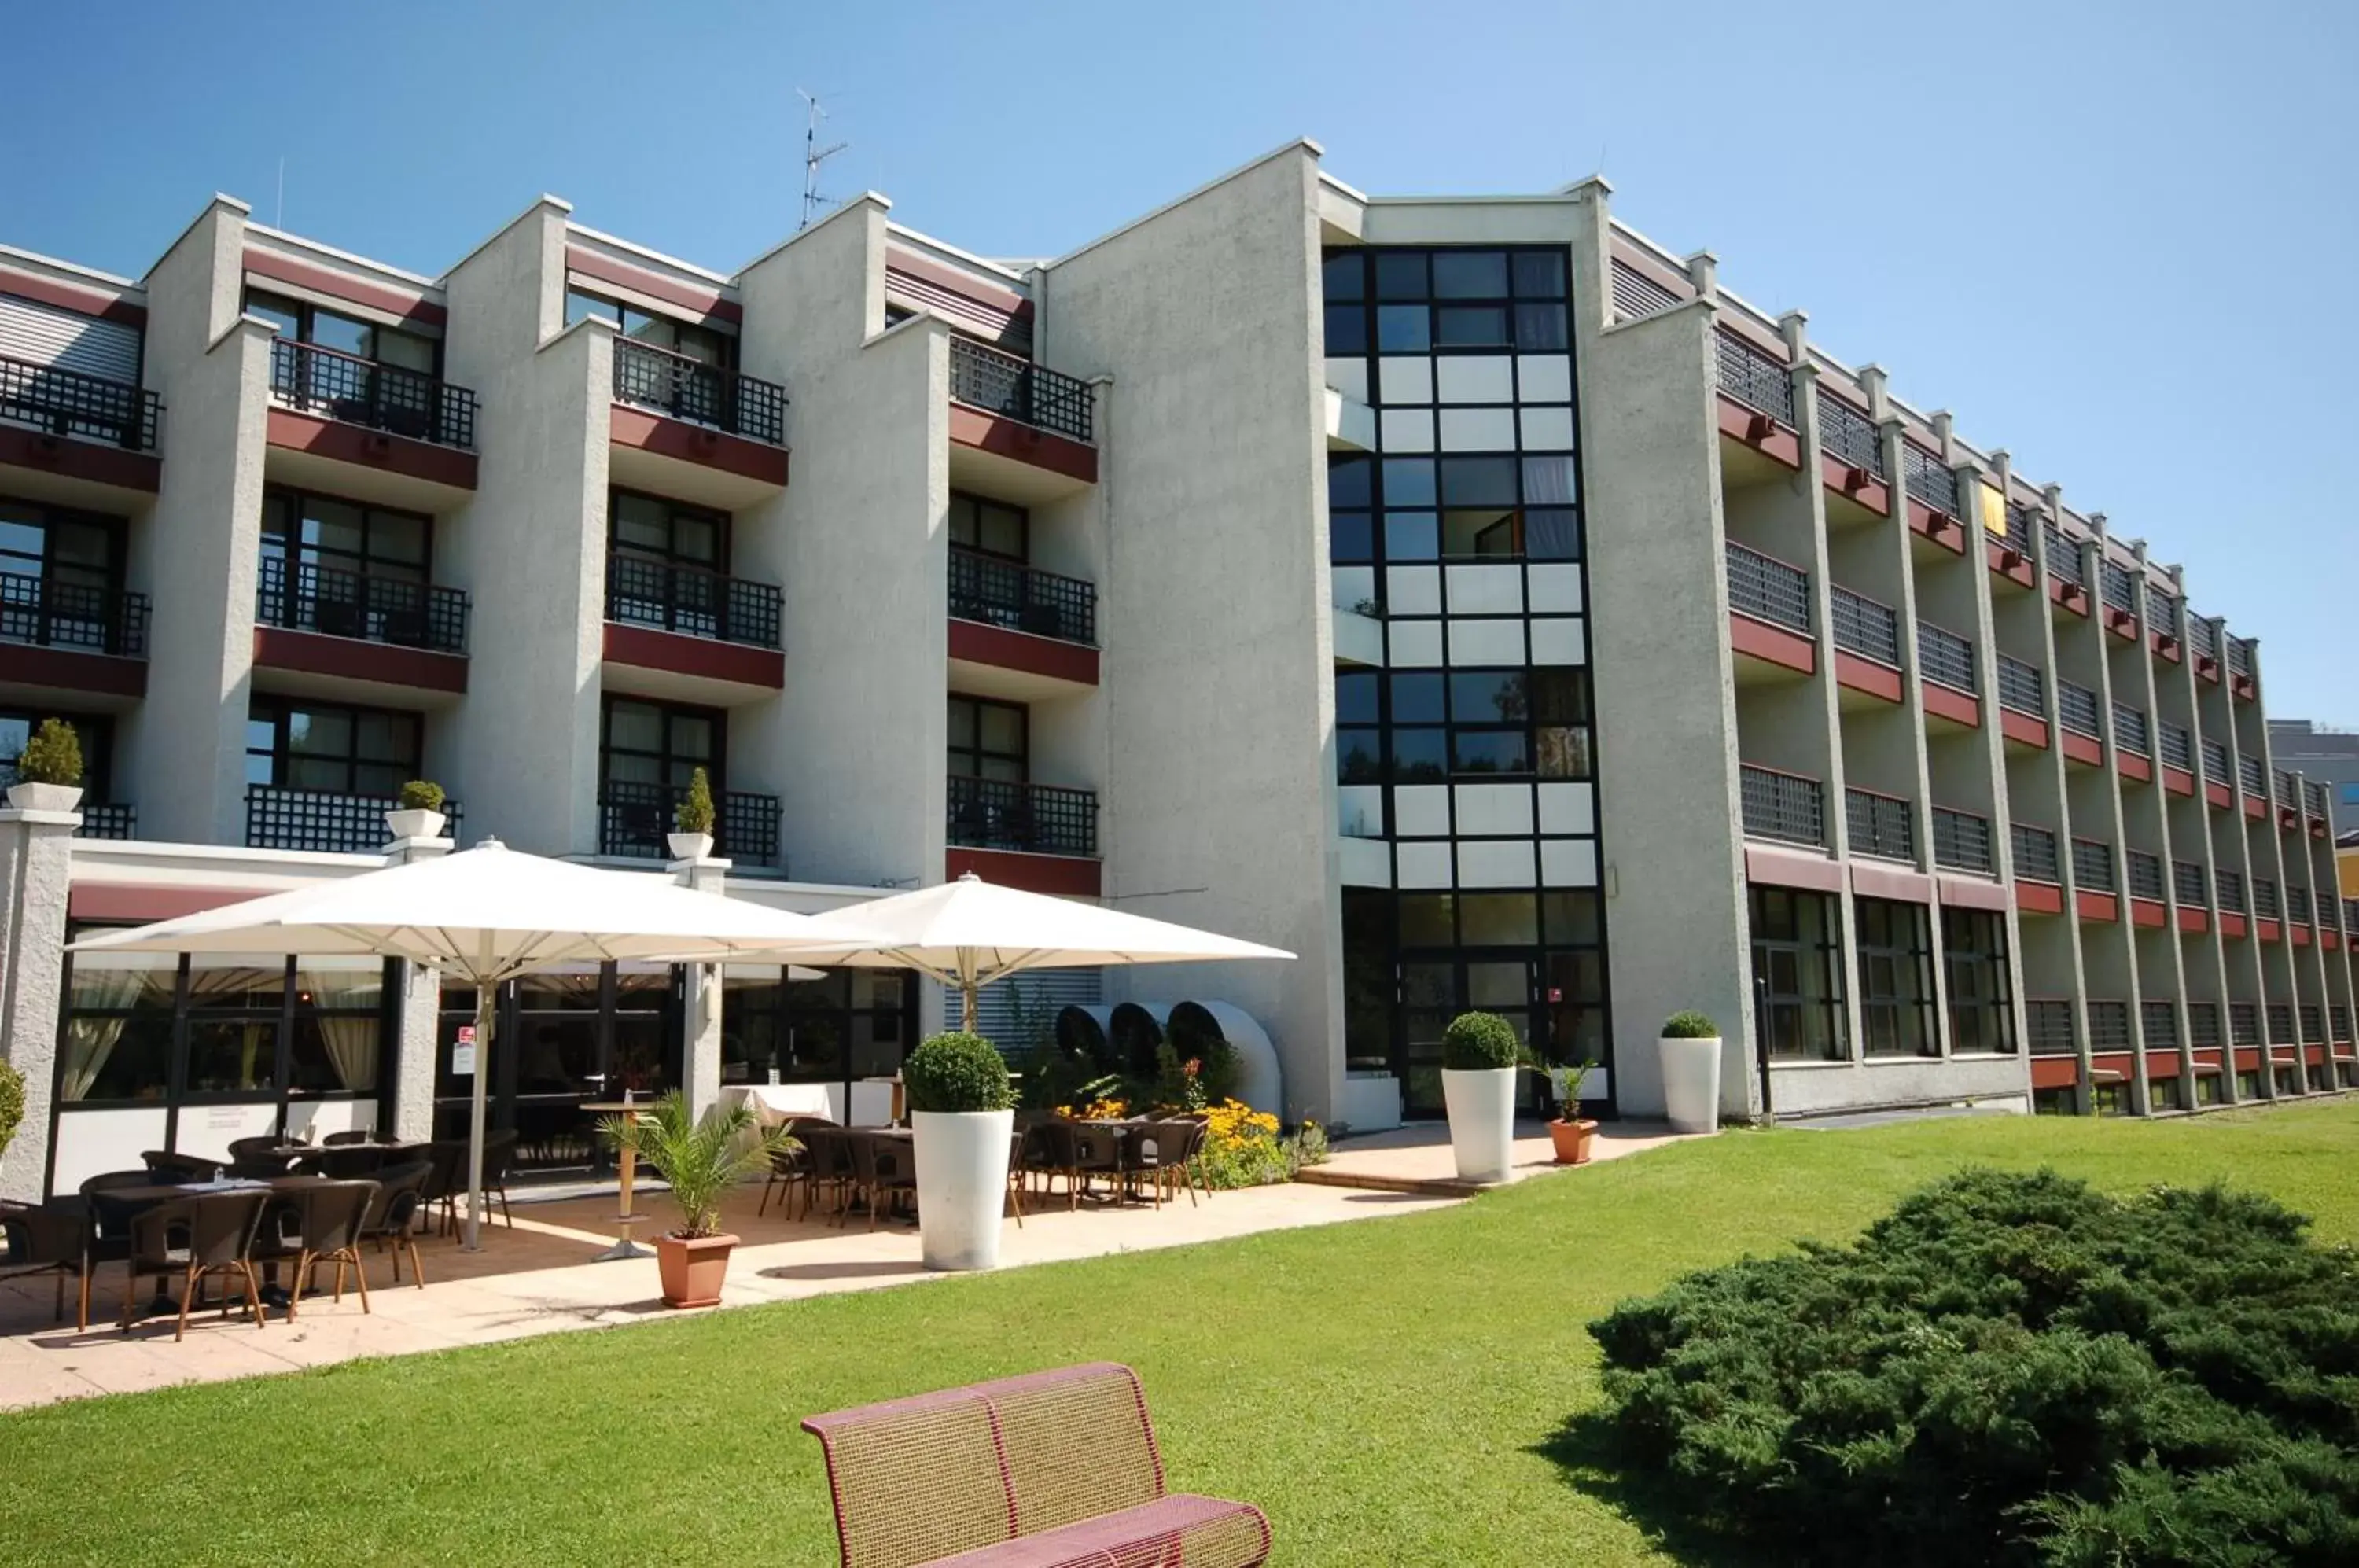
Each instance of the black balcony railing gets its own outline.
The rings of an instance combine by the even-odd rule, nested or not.
[[[2126,1002],[2116,999],[2091,999],[2087,1004],[2090,1045],[2093,1051],[2122,1051],[2131,1049],[2134,1044],[2131,1035],[2129,1008]]]
[[[0,355],[0,419],[32,424],[51,434],[87,438],[136,452],[156,449],[160,402],[155,393],[120,381]]]
[[[957,401],[1086,443],[1093,442],[1093,396],[1089,384],[961,336],[951,342],[950,393]]]
[[[2308,925],[2312,922],[2312,906],[2310,893],[2306,887],[2289,886],[2285,888],[2287,918],[2297,924]]]
[[[735,579],[695,566],[618,554],[608,557],[606,618],[623,624],[653,627],[700,637],[769,648],[780,647],[781,591],[777,585]]]
[[[1725,548],[1731,608],[1808,636],[1811,630],[1809,578],[1804,571],[1732,541]]]
[[[2141,1046],[2149,1051],[2175,1050],[2178,1043],[2177,1006],[2169,1000],[2147,999],[2141,1002],[2140,1016]]]
[[[1744,833],[1748,836],[1819,847],[1826,844],[1823,787],[1818,779],[1748,764],[1740,767],[1740,790]]]
[[[1920,620],[1918,625],[1919,670],[1922,678],[1969,694],[1979,691],[1973,641],[1931,623]]]
[[[1903,861],[1915,861],[1913,814],[1907,800],[1855,787],[1846,788],[1846,810],[1850,849],[1853,855]]]
[[[128,840],[136,838],[136,807],[127,803],[92,803],[85,800],[76,808],[83,819],[77,836],[89,839]]]
[[[280,337],[272,345],[271,387],[274,397],[288,408],[453,448],[473,450],[477,400],[474,393],[419,372],[356,356],[321,345]]]
[[[2282,915],[2278,884],[2272,878],[2254,877],[2251,882],[2252,913],[2258,920],[2279,920]]]
[[[2047,714],[2041,671],[2038,667],[2001,653],[1997,658],[1997,680],[1999,701],[2004,707],[2042,718]]]
[[[2326,785],[2320,781],[2305,780],[2302,785],[2303,802],[2304,810],[2308,816],[2322,821],[2331,820],[2330,796]]]
[[[788,402],[783,387],[626,337],[614,342],[614,400],[776,446],[785,443],[784,414]]]
[[[1961,516],[1956,474],[1935,454],[1909,441],[1903,444],[1905,486],[1908,495],[1940,513],[1954,517]]]
[[[2157,719],[2156,724],[2157,756],[2164,765],[2190,772],[2194,767],[2193,736],[2188,729],[2167,719]]]
[[[2057,683],[2057,700],[2060,722],[2064,728],[2095,739],[2103,737],[2097,692],[2060,677]]]
[[[2142,711],[2116,701],[2114,706],[2114,733],[2116,744],[2121,750],[2140,757],[2151,756],[2151,745],[2147,714]]]
[[[2218,909],[2223,913],[2243,915],[2248,912],[2245,881],[2241,873],[2221,867],[2215,874],[2215,887]]]
[[[1719,388],[1744,404],[1792,428],[1796,422],[1792,382],[1788,367],[1767,353],[1727,330],[1715,332]]]
[[[1088,581],[1064,576],[958,546],[951,546],[949,565],[949,604],[951,616],[1090,646],[1095,646],[1095,585]]]
[[[948,838],[955,845],[1087,857],[1097,855],[1097,798],[1092,790],[953,775],[948,779]]]
[[[2266,1006],[2267,1040],[2269,1045],[2296,1044],[2293,1007],[2289,1004],[2271,1003]]]
[[[2183,603],[2176,597],[2162,593],[2149,584],[2147,591],[2147,620],[2150,627],[2160,635],[2174,638],[2183,637]]]
[[[249,786],[246,798],[246,843],[248,847],[336,853],[371,853],[382,848],[391,840],[384,814],[398,806],[394,797],[340,793],[267,785]],[[462,815],[459,802],[446,800],[441,809],[447,820],[443,835],[457,840]]]
[[[2343,899],[2343,930],[2354,935],[2359,935],[2359,898]]]
[[[2174,891],[2180,905],[2197,909],[2206,909],[2210,906],[2209,885],[2200,862],[2174,861],[2172,866]]]
[[[2132,897],[2155,901],[2162,901],[2167,894],[2161,857],[2151,853],[2132,848],[2125,852],[2128,890]]]
[[[0,641],[135,658],[146,658],[149,600],[142,593],[27,575],[0,572]]]
[[[2055,522],[2043,522],[2047,568],[2052,578],[2074,585],[2086,585],[2080,543],[2065,534]]]
[[[2028,559],[2032,552],[2033,529],[2038,515],[2034,508],[2010,500],[2005,506],[2005,528],[2000,541],[2005,547]]]
[[[2256,1004],[2249,1002],[2231,1002],[2228,1007],[2232,1042],[2236,1047],[2256,1046],[2260,1044],[2260,1009]]]
[[[2237,760],[2239,782],[2244,794],[2265,800],[2268,795],[2267,775],[2264,764],[2256,756],[2240,755]]]
[[[1933,808],[1931,822],[1935,864],[1940,867],[1989,875],[1995,871],[1994,847],[1990,819],[1980,814],[1937,805]]]
[[[2190,1000],[2187,1007],[2190,1044],[2194,1049],[2218,1049],[2223,1043],[2219,1004],[2206,1000]]]
[[[2306,1044],[2325,1043],[2323,1009],[2316,1003],[2299,1004],[2298,1010],[2299,1030],[2301,1041]]]
[[[2137,607],[2136,578],[2132,572],[2114,560],[2100,558],[2101,592],[2106,605],[2112,609],[2135,614]]]
[[[2117,889],[2112,845],[2107,842],[2076,837],[2071,846],[2073,877],[2080,889],[2111,894]]]
[[[2027,1022],[2030,1054],[2043,1056],[2075,1056],[2078,1051],[2073,1023],[2072,1004],[2067,999],[2028,999],[2026,1003]]]
[[[676,830],[677,811],[688,790],[683,787],[633,780],[608,779],[600,787],[602,855],[662,860],[669,859],[669,835]],[[773,795],[718,789],[715,792],[714,854],[743,865],[766,867],[777,866],[781,813],[779,799]]]
[[[2218,658],[2218,639],[2216,628],[2211,621],[2201,616],[2188,615],[2183,616],[2186,638],[2190,650],[2200,657]]]
[[[2343,1005],[2335,1004],[2330,1006],[2330,1018],[2333,1041],[2337,1043],[2349,1043],[2353,1040],[2351,1008]]]
[[[2274,773],[2274,798],[2276,805],[2297,810],[2300,804],[2296,776],[2286,769],[2276,769]]]
[[[2232,771],[2227,748],[2223,743],[2207,737],[2200,740],[2203,777],[2209,782],[2226,784],[2231,780]]]
[[[2021,822],[2010,823],[2014,875],[2018,878],[2050,883],[2061,883],[2056,834],[2051,829]]]
[[[1821,450],[1848,466],[1864,470],[1880,481],[1886,477],[1886,470],[1882,440],[1867,415],[1848,402],[1821,391],[1817,400]]]
[[[313,561],[288,562],[283,556],[265,555],[259,561],[255,618],[264,625],[451,653],[465,653],[469,614],[469,595],[458,589],[355,572]]]
[[[1896,668],[1899,665],[1897,613],[1883,604],[1837,585],[1830,589],[1830,611],[1835,642],[1839,648]]]
[[[2226,662],[2232,674],[2249,676],[2252,672],[2252,655],[2250,640],[2229,636],[2224,637],[2226,647]]]

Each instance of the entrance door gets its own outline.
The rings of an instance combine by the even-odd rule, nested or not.
[[[1404,1115],[1416,1118],[1446,1115],[1441,1084],[1442,1037],[1451,1019],[1467,1009],[1495,1012],[1506,1019],[1527,1046],[1539,1038],[1546,1022],[1538,1018],[1539,961],[1529,952],[1470,949],[1431,958],[1405,956],[1399,969],[1403,1029],[1400,1057],[1395,1067],[1401,1079]],[[1518,1074],[1516,1103],[1520,1112],[1537,1105],[1537,1075]]]

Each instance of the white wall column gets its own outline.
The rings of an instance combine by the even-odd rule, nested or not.
[[[0,1198],[38,1203],[46,1196],[45,1180],[54,1114],[53,1099],[73,835],[82,820],[79,813],[0,809],[0,1054],[24,1076],[24,1119],[0,1162]]]

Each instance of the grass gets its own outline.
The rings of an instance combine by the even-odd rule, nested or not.
[[[51,1407],[0,1417],[0,1561],[35,1563],[833,1562],[833,1533],[816,1444],[795,1427],[801,1414],[1097,1356],[1129,1361],[1143,1373],[1175,1486],[1257,1500],[1277,1521],[1280,1563],[1617,1563],[1660,1560],[1657,1541],[1584,1473],[1549,1457],[1565,1421],[1595,1402],[1595,1353],[1582,1326],[1612,1302],[1705,1264],[1854,1231],[1904,1192],[1964,1163],[2055,1168],[2114,1190],[2223,1180],[2267,1192],[2315,1218],[2321,1240],[2359,1242],[2359,1104],[2345,1102],[2159,1122],[1974,1117],[1850,1132],[1735,1133],[1506,1190],[1450,1211],[756,1308],[668,1323]]]

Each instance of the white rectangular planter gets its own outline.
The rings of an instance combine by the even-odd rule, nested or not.
[[[1717,1036],[1700,1039],[1663,1037],[1658,1040],[1666,1116],[1673,1131],[1680,1133],[1710,1133],[1717,1131],[1723,1042]]]
[[[911,1116],[923,1267],[948,1271],[987,1269],[996,1267],[1007,1189],[1014,1114],[1012,1110],[963,1113],[913,1112]]]
[[[1516,1068],[1483,1070],[1443,1070],[1441,1075],[1457,1176],[1462,1181],[1487,1183],[1506,1181],[1511,1167]]]

